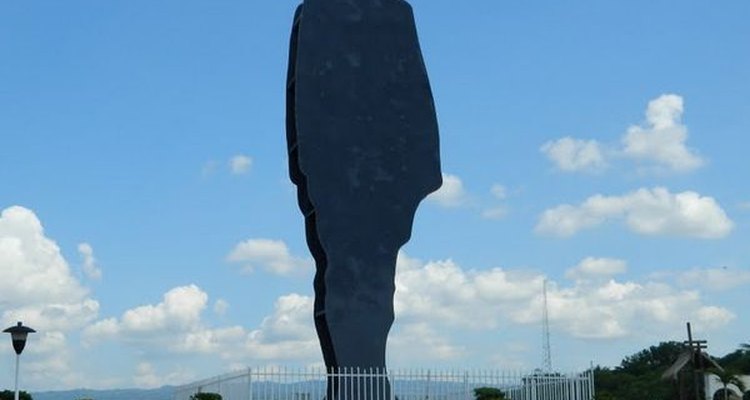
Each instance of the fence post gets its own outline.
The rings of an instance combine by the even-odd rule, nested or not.
[[[530,374],[524,374],[519,371],[510,372],[474,371],[468,370],[443,372],[423,369],[402,373],[391,373],[385,369],[337,368],[322,370],[298,371],[287,369],[247,368],[246,372],[232,375],[225,374],[177,387],[172,395],[172,400],[186,400],[191,394],[203,392],[213,387],[227,400],[323,400],[317,396],[313,397],[303,389],[310,385],[316,393],[324,387],[326,400],[368,400],[372,397],[383,400],[474,400],[473,387],[478,384],[498,387],[514,400],[595,400],[595,376],[593,366],[588,370],[571,374],[555,374],[535,372]],[[244,384],[248,394],[242,394],[237,390]],[[308,380],[319,382],[321,378],[323,383],[309,383]],[[390,380],[390,391],[386,390]]]
[[[253,400],[253,369],[249,367],[247,369],[247,400]]]
[[[430,389],[431,379],[430,374],[431,372],[428,368],[427,372],[426,385],[426,391],[425,400],[429,400],[430,398]]]
[[[464,389],[465,397],[464,395],[465,400],[471,400],[471,395],[469,386],[468,371],[464,371],[464,378],[463,376],[464,384]]]

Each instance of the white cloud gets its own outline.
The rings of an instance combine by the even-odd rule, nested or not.
[[[226,300],[222,299],[218,299],[214,304],[213,311],[218,315],[225,315],[228,310],[230,306],[228,302]]]
[[[165,294],[162,302],[155,306],[149,305],[139,307],[125,312],[122,318],[120,328],[130,333],[154,331],[175,328],[191,327],[199,322],[201,312],[205,309],[208,298],[207,294],[194,285],[173,288]]]
[[[750,269],[722,267],[716,267],[714,268],[693,268],[689,270],[670,274],[670,277],[676,278],[678,283],[687,287],[694,287],[707,289],[711,291],[722,291],[729,290],[743,286],[750,285]]]
[[[672,94],[665,94],[649,102],[646,112],[646,126],[631,126],[622,139],[623,151],[626,156],[638,161],[650,162],[659,167],[665,167],[670,170],[678,172],[689,172],[702,166],[706,163],[700,156],[686,147],[688,132],[687,128],[681,121],[683,110],[683,97]]]
[[[499,200],[503,200],[507,198],[508,194],[507,188],[504,186],[500,184],[495,184],[491,187],[490,191],[493,196],[497,199]]]
[[[208,303],[208,294],[194,284],[173,288],[164,294],[161,303],[144,305],[127,310],[118,318],[113,317],[100,320],[85,328],[83,332],[83,344],[89,348],[106,341],[117,341],[135,346],[143,353],[147,355],[159,354],[165,352],[180,354],[214,354],[224,357],[233,351],[228,344],[241,342],[246,335],[245,329],[237,326],[214,328],[209,327],[203,319],[203,315]]]
[[[500,220],[506,217],[509,213],[509,208],[504,204],[499,204],[494,206],[490,207],[484,209],[481,214],[484,219],[495,220]],[[493,184],[491,188],[490,187],[490,192],[496,200],[505,200],[508,196],[508,192],[507,188],[503,185],[499,184]]]
[[[3,324],[9,324],[22,321],[30,326],[48,331],[59,331],[63,332],[80,327],[96,317],[99,307],[99,303],[88,296],[88,290],[75,279],[57,244],[46,236],[41,223],[33,211],[19,206],[5,208],[0,215],[0,271],[4,279],[0,279],[0,308]]]
[[[145,355],[157,355],[164,352],[176,354],[199,354],[216,356],[226,361],[252,364],[260,360],[315,360],[320,354],[312,322],[312,298],[296,294],[282,296],[276,302],[273,314],[265,318],[257,329],[248,330],[240,326],[212,327],[201,317],[208,301],[208,295],[195,285],[173,288],[165,293],[161,303],[141,306],[128,310],[119,318],[109,318],[98,321],[84,329],[83,336],[85,345],[90,347],[106,341],[117,341],[136,346]],[[146,384],[145,378],[140,384]]]
[[[23,365],[26,375],[25,382],[31,387],[48,387],[52,384],[69,387],[79,385],[87,378],[80,372],[69,368],[75,357],[68,344],[68,332],[74,332],[96,318],[100,304],[89,296],[89,291],[74,276],[58,245],[46,235],[42,223],[32,210],[19,206],[12,206],[0,211],[0,301],[0,325],[5,326],[14,325],[18,320],[38,331],[31,335],[24,354],[27,358]]]
[[[569,137],[565,137],[554,141],[547,142],[539,149],[561,170],[567,172],[597,172],[603,170],[607,165],[603,151],[599,143],[593,140],[585,141]]]
[[[170,373],[162,375],[158,373],[156,368],[150,362],[141,362],[137,364],[133,380],[134,385],[138,388],[149,389],[157,388],[167,384],[173,384],[177,382],[186,382],[195,379],[193,375],[183,369],[179,369]]]
[[[249,239],[237,244],[227,257],[228,262],[239,263],[243,264],[243,272],[250,273],[259,267],[277,275],[286,276],[302,273],[310,269],[312,265],[312,261],[308,259],[299,258],[292,256],[287,245],[283,241],[266,239]]]
[[[427,322],[420,323],[402,324],[397,323],[394,327],[394,331],[390,337],[387,352],[388,363],[394,363],[398,365],[408,365],[415,360],[430,361],[451,361],[459,359],[467,354],[467,349],[463,346],[453,344],[447,337],[439,332]]]
[[[82,268],[84,275],[90,279],[99,280],[102,278],[102,273],[101,269],[95,259],[93,250],[92,246],[88,243],[83,242],[78,245],[78,251],[83,259],[83,266]]]
[[[249,172],[253,162],[252,158],[248,156],[244,155],[234,155],[229,161],[230,169],[232,174],[239,175]]]
[[[540,323],[542,314],[542,286],[545,276],[497,268],[481,271],[465,270],[450,260],[424,263],[401,254],[399,258],[399,272],[396,280],[397,288],[395,304],[398,324],[426,324],[433,329],[444,332],[451,329],[489,330],[509,323],[520,325]],[[705,304],[698,292],[678,289],[662,283],[650,282],[618,281],[612,278],[597,280],[576,280],[571,284],[548,282],[548,299],[550,318],[555,328],[577,338],[611,338],[641,336],[658,337],[684,320],[700,320],[712,329],[723,326],[735,317],[730,310]],[[625,261],[609,259],[588,259],[578,265],[596,274],[621,272]]]
[[[610,278],[616,275],[625,273],[627,270],[627,265],[626,261],[618,259],[587,257],[574,267],[566,271],[566,277],[570,279]]]
[[[160,377],[156,376],[156,372],[154,368],[151,364],[146,362],[143,362],[138,364],[136,368],[136,372],[133,380],[137,387],[146,388],[155,388],[161,386],[162,382],[164,382]]]
[[[540,149],[555,165],[559,169],[566,172],[598,172],[607,167],[613,156],[622,156],[643,165],[643,171],[653,171],[690,172],[705,165],[705,160],[694,151],[687,147],[688,129],[681,121],[684,109],[682,96],[673,94],[665,94],[648,102],[645,125],[631,125],[620,138],[621,146],[612,146],[612,151],[605,151],[604,146],[594,140],[584,140],[568,137],[546,142]]]
[[[698,323],[710,329],[718,329],[732,321],[736,316],[728,310],[720,307],[712,306],[703,306],[698,309],[697,314],[697,319]]]
[[[492,331],[507,326],[536,328],[542,321],[542,284],[547,277],[537,273],[499,268],[487,270],[468,270],[450,260],[423,262],[402,254],[398,258],[395,301],[396,321],[389,343],[389,359],[400,363],[419,364],[449,362],[453,364],[475,358],[494,360],[498,355],[472,342],[473,333]],[[208,295],[193,285],[168,290],[160,303],[128,309],[121,317],[101,320],[87,329],[84,335],[90,345],[102,340],[115,340],[136,346],[141,356],[149,360],[138,367],[134,379],[139,386],[185,382],[187,370],[160,374],[151,362],[165,352],[177,354],[219,358],[224,365],[248,365],[288,363],[310,365],[320,361],[320,350],[313,324],[313,297],[293,293],[277,298],[271,313],[254,329],[237,326],[211,327],[201,316],[208,303]],[[659,339],[667,332],[680,329],[684,320],[698,321],[707,330],[721,329],[736,317],[730,310],[706,303],[698,291],[679,289],[663,283],[626,281],[605,279],[548,282],[548,300],[551,324],[557,332],[577,338],[615,339],[620,337]],[[602,258],[582,260],[577,269],[596,275],[621,272],[624,261]]]
[[[495,220],[499,220],[504,218],[508,215],[508,211],[507,207],[503,206],[499,206],[486,209],[482,212],[482,217],[486,219]]]
[[[630,230],[637,233],[647,235],[662,235],[692,237],[706,239],[725,238],[732,230],[734,225],[720,206],[712,197],[702,196],[695,192],[689,191],[673,194],[666,189],[657,187],[652,189],[643,188],[622,196],[612,196],[594,195],[577,206],[565,204],[544,211],[536,227],[538,233],[569,237],[584,229],[590,229],[609,220],[623,219]]]
[[[281,297],[276,301],[274,309],[274,314],[264,319],[258,332],[266,340],[275,341],[282,339],[307,340],[310,336],[309,333],[311,325],[308,320],[311,320],[313,309],[313,298],[297,294],[290,294]]]
[[[321,356],[319,346],[313,323],[313,297],[296,294],[290,294],[279,298],[274,307],[274,313],[263,320],[260,328],[249,333],[244,344],[244,351],[249,355],[266,360],[284,360],[293,359],[311,362]]]
[[[84,378],[81,373],[70,368],[72,356],[66,334],[59,331],[40,331],[29,336],[29,341],[24,352],[25,361],[23,366],[26,384],[34,386],[47,384],[51,382],[60,382],[69,386],[82,382]]]
[[[458,176],[449,174],[443,174],[443,184],[439,189],[428,196],[427,199],[436,203],[444,207],[451,208],[459,207],[466,204],[468,197],[461,180]]]
[[[111,318],[99,321],[85,329],[84,336],[87,341],[95,341],[102,338],[118,336],[132,338],[137,341],[146,338],[157,337],[168,332],[188,331],[199,328],[201,324],[201,314],[206,307],[208,299],[208,295],[195,285],[175,287],[164,294],[162,302],[155,305],[144,305],[126,311],[119,320]]]

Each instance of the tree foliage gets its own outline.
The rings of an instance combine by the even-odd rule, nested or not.
[[[676,342],[663,342],[658,345],[650,347],[623,359],[620,365],[614,369],[598,367],[594,370],[595,377],[596,395],[596,400],[631,400],[654,399],[670,399],[677,398],[678,393],[676,385],[672,382],[663,380],[662,375],[675,361],[684,349],[683,344]],[[692,393],[693,389],[689,386],[685,392]]]
[[[193,394],[190,398],[190,400],[222,400],[222,396],[221,395],[217,393],[204,392],[202,393],[197,393]]]
[[[688,365],[680,376],[681,382],[671,382],[661,378],[662,374],[674,363],[685,348],[679,342],[665,342],[650,347],[623,359],[620,365],[614,368],[596,367],[595,372],[596,400],[625,400],[662,399],[666,400],[679,398],[680,384],[683,394],[690,399],[694,399],[696,390],[693,386],[692,374],[696,372]],[[720,381],[735,384],[739,383],[736,375],[750,375],[750,345],[742,344],[739,349],[716,360],[726,371],[709,371],[719,376]],[[750,400],[750,390],[743,395],[743,400]],[[749,388],[739,387],[744,390]],[[700,386],[698,391],[702,392]]]
[[[712,369],[707,372],[712,373],[716,377],[723,387],[721,395],[721,400],[728,400],[729,394],[730,394],[729,385],[734,385],[739,389],[741,393],[745,392],[746,388],[742,380],[740,375],[733,371],[729,369],[720,370],[718,369]]]
[[[7,390],[3,390],[5,391],[0,392],[0,400],[14,400],[15,392],[13,391]],[[19,400],[33,400],[32,396],[28,393],[25,391],[20,391],[19,394]]]
[[[505,393],[499,389],[491,387],[480,387],[474,389],[474,395],[476,400],[506,400]]]
[[[739,349],[720,358],[719,361],[720,365],[726,369],[732,370],[739,374],[746,375],[750,375],[750,349],[746,350],[742,348]]]
[[[658,370],[665,370],[670,367],[684,350],[683,344],[672,341],[670,342],[663,342],[656,346],[652,346],[624,359],[619,368],[622,372],[628,373],[634,375],[640,375],[649,373]]]

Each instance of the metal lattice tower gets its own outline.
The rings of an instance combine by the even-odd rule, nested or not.
[[[550,334],[549,319],[548,310],[547,287],[547,280],[545,279],[543,283],[543,352],[543,367],[546,372],[551,372],[552,370],[551,348],[550,341]]]

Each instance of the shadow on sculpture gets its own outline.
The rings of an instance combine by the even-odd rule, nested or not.
[[[325,363],[330,371],[354,368],[384,372],[387,336],[394,319],[393,303],[395,268],[398,249],[410,239],[414,215],[419,202],[441,185],[437,121],[430,87],[419,45],[411,7],[403,0],[306,0],[296,10],[291,38],[287,87],[287,113],[286,122],[290,176],[298,191],[298,202],[305,219],[307,244],[316,262],[314,320]],[[390,399],[389,381],[383,376],[374,381],[361,378],[329,379],[328,399],[358,398]]]

